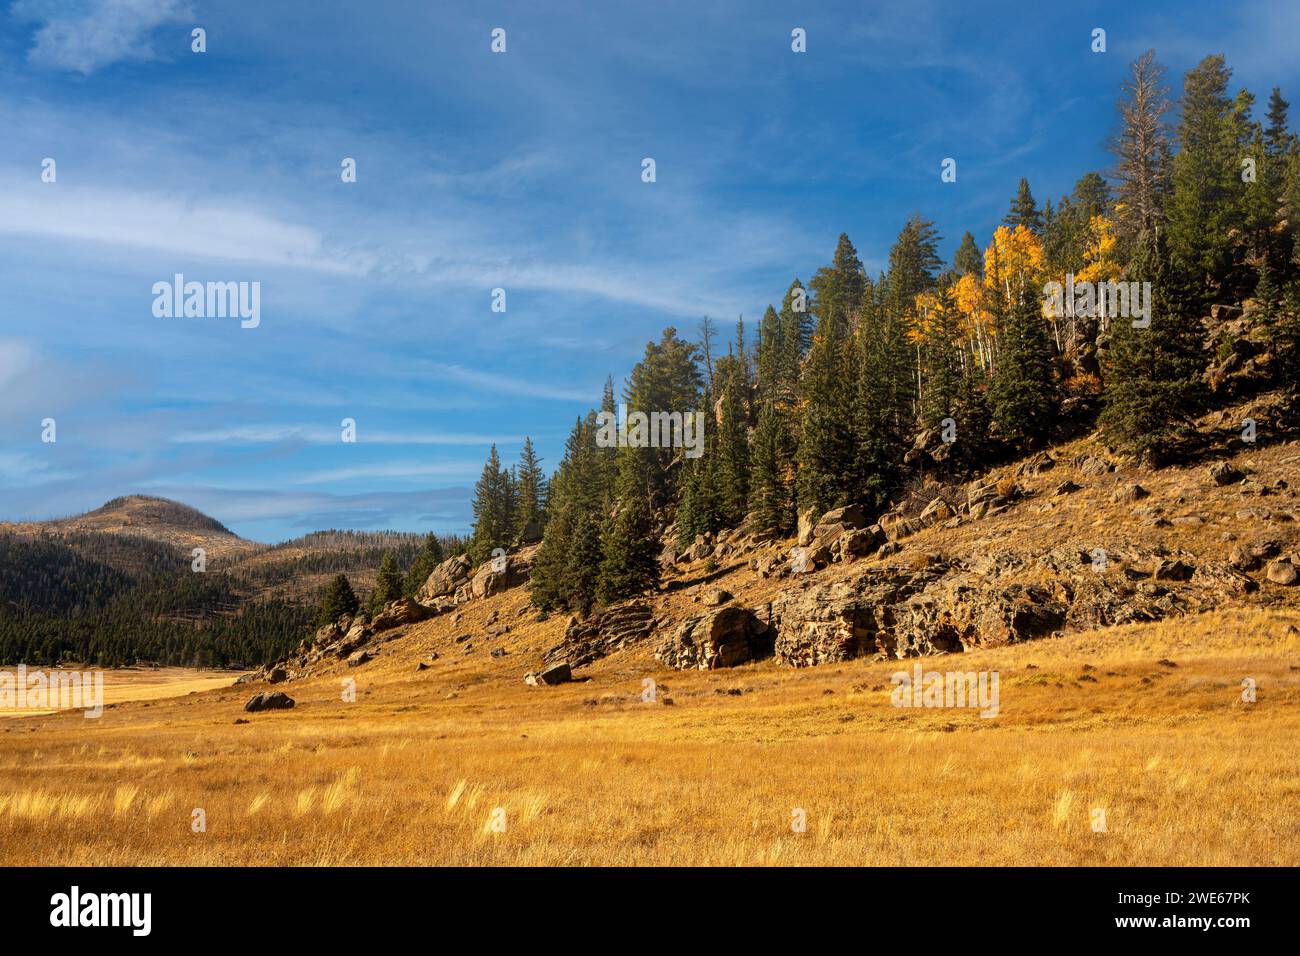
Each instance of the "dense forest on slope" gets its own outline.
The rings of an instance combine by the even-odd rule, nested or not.
[[[1070,193],[1041,205],[1021,178],[1003,222],[983,246],[966,231],[951,263],[941,260],[936,224],[917,214],[907,220],[888,254],[888,271],[869,277],[849,236],[841,234],[831,261],[805,283],[796,277],[749,337],[742,319],[723,354],[714,325],[706,319],[695,342],[668,327],[630,372],[620,399],[630,412],[615,444],[599,439],[617,402],[611,380],[597,410],[577,420],[544,497],[535,475],[523,486],[528,461],[506,470],[494,447],[475,491],[473,553],[478,557],[518,539],[521,509],[541,514],[546,529],[530,582],[538,606],[583,610],[655,587],[665,535],[684,548],[701,536],[743,524],[754,533],[778,537],[794,530],[798,517],[856,503],[875,516],[906,505],[908,490],[925,475],[966,475],[1095,425],[1116,450],[1154,468],[1184,453],[1192,417],[1222,395],[1211,394],[1220,376],[1247,364],[1292,393],[1300,383],[1300,143],[1288,124],[1288,104],[1275,87],[1260,120],[1250,91],[1230,92],[1231,72],[1222,56],[1208,56],[1186,74],[1176,110],[1154,51],[1135,61],[1121,91],[1111,170],[1081,174]],[[635,414],[695,412],[707,422],[703,453],[633,442]],[[1242,320],[1209,344],[1203,318],[1239,302]],[[1266,426],[1278,431],[1295,423],[1275,420]]]

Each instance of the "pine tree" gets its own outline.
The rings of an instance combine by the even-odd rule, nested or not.
[[[882,295],[869,295],[864,303],[862,320],[853,344],[854,360],[851,370],[852,452],[846,477],[849,493],[835,503],[842,504],[850,500],[862,502],[873,512],[882,511],[899,483],[903,435],[913,424],[910,350],[901,321],[886,306],[889,297],[887,289]]]
[[[936,427],[945,418],[953,417],[963,383],[962,358],[960,347],[960,318],[949,286],[943,283],[940,287],[935,308],[923,340],[924,365],[926,374],[922,407],[922,421],[926,428]]]
[[[1112,323],[1112,339],[1105,367],[1105,386],[1100,424],[1108,441],[1147,464],[1158,465],[1176,438],[1179,426],[1190,420],[1202,392],[1201,371],[1203,367],[1199,324],[1184,304],[1167,296],[1166,290],[1170,288],[1168,259],[1157,236],[1148,233],[1141,236],[1134,257],[1127,270],[1128,281],[1150,282],[1152,293],[1151,322],[1148,328],[1133,328],[1132,321],[1120,319]]]
[[[728,355],[720,367],[719,382],[721,390],[717,427],[718,481],[723,522],[729,526],[735,526],[744,518],[747,508],[749,488],[749,441],[748,432],[749,418],[748,397],[751,390],[750,375],[748,364],[743,357],[745,353],[743,323],[737,329],[738,338],[735,351]]]
[[[518,469],[518,504],[514,526],[514,537],[519,540],[531,524],[540,527],[545,524],[545,504],[547,493],[547,480],[541,466],[542,459],[537,456],[530,438],[525,436]]]
[[[1170,192],[1172,164],[1166,118],[1170,105],[1167,88],[1164,83],[1165,68],[1155,60],[1154,51],[1148,50],[1130,67],[1130,75],[1122,84],[1122,97],[1117,104],[1121,119],[1121,130],[1109,148],[1116,158],[1114,177],[1117,183],[1118,233],[1123,240],[1131,242],[1144,232],[1153,233],[1164,226],[1166,203]]]
[[[469,552],[476,564],[486,560],[495,548],[506,548],[511,542],[514,523],[513,517],[514,491],[510,473],[502,467],[495,444],[493,444],[479,480],[475,487],[475,495],[472,507],[475,521]]]
[[[659,540],[655,534],[649,510],[641,497],[635,495],[621,504],[602,537],[602,558],[597,586],[597,595],[600,601],[607,604],[641,593],[657,584],[659,571],[658,564]]]
[[[983,256],[972,234],[968,230],[963,236],[954,258],[954,269],[959,277],[970,273],[982,278],[983,266]]]
[[[549,517],[541,544],[530,573],[530,589],[533,602],[542,609],[562,608],[585,610],[595,598],[595,580],[601,562],[600,531],[611,495],[608,485],[611,472],[610,449],[597,446],[597,416],[592,412],[576,421],[565,446],[565,452],[550,488]]]
[[[1020,445],[1033,445],[1044,441],[1055,418],[1056,396],[1054,377],[1045,324],[1036,290],[1027,288],[1013,289],[1013,298],[1005,324],[1001,332],[998,358],[989,391],[990,410],[994,427],[1003,440]]]
[[[1085,220],[1098,216],[1109,215],[1111,211],[1111,196],[1109,187],[1103,177],[1095,172],[1088,172],[1077,180],[1072,193],[1073,204],[1078,207]]]
[[[891,248],[889,260],[888,291],[885,301],[886,308],[908,328],[914,325],[916,318],[916,297],[934,287],[937,275],[943,264],[937,250],[942,237],[938,235],[934,223],[914,214],[907,221]]]
[[[360,607],[359,601],[346,576],[340,572],[326,587],[318,610],[316,623],[318,627],[333,623],[345,616],[351,617],[357,613]]]
[[[782,534],[794,526],[795,514],[793,490],[789,478],[793,468],[793,449],[784,417],[773,404],[762,408],[752,439],[750,454],[751,469],[749,489],[749,505],[753,518],[752,529],[758,533]]]
[[[388,602],[396,600],[402,597],[403,584],[403,576],[392,553],[387,551],[383,557],[377,572],[376,583],[369,600],[370,610],[374,613],[382,609]]]
[[[1031,192],[1028,180],[1022,177],[1019,183],[1017,195],[1011,202],[1009,211],[1004,219],[1003,224],[1013,229],[1017,226],[1022,225],[1039,235],[1042,229],[1042,219]]]
[[[1288,126],[1289,103],[1282,96],[1279,87],[1274,87],[1271,92],[1267,113],[1268,125],[1265,138],[1269,154],[1275,156],[1285,155],[1292,147],[1292,138]]]
[[[1215,296],[1230,298],[1244,293],[1236,246],[1244,226],[1246,193],[1240,178],[1240,158],[1245,154],[1247,129],[1240,109],[1226,93],[1231,73],[1220,54],[1207,57],[1186,74],[1177,136],[1180,148],[1173,161],[1173,191],[1168,204],[1168,257],[1179,285],[1195,298],[1187,303],[1198,314]]]

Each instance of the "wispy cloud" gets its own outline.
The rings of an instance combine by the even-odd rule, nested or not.
[[[160,27],[188,21],[192,16],[189,5],[183,0],[19,0],[12,8],[13,17],[24,22],[39,22],[28,57],[34,65],[78,72],[86,76],[115,62],[150,60],[157,56],[151,41],[151,34]]]
[[[267,425],[245,425],[198,431],[182,431],[171,436],[170,441],[179,444],[237,443],[255,444],[300,443],[336,445],[340,443],[342,427],[336,428],[299,424],[271,424]],[[456,433],[382,430],[370,431],[358,422],[356,433],[356,444],[403,445],[485,446],[495,443],[504,444],[519,441],[521,436],[509,435],[460,434]]]

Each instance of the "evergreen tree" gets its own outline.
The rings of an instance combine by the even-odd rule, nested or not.
[[[1179,150],[1173,161],[1173,191],[1168,204],[1169,227],[1168,236],[1169,258],[1179,284],[1194,298],[1186,303],[1198,313],[1216,297],[1231,297],[1244,292],[1237,243],[1244,227],[1246,192],[1240,176],[1240,158],[1246,154],[1248,118],[1226,93],[1231,73],[1221,55],[1207,57],[1186,74],[1178,130]]]
[[[789,431],[785,426],[786,418],[771,404],[762,407],[752,439],[750,458],[751,466],[749,507],[753,517],[752,529],[759,533],[781,534],[793,528],[795,520],[794,496],[790,476],[793,470],[793,448]]]
[[[1150,327],[1134,328],[1130,320],[1119,319],[1112,323],[1112,340],[1105,368],[1105,387],[1100,424],[1108,441],[1147,464],[1159,464],[1177,434],[1179,426],[1190,420],[1202,392],[1201,373],[1203,367],[1199,324],[1181,303],[1170,298],[1165,290],[1171,287],[1167,257],[1157,236],[1143,233],[1127,272],[1128,281],[1151,282],[1152,304]]]
[[[486,560],[495,548],[506,548],[512,541],[514,525],[514,497],[513,482],[510,474],[502,466],[494,443],[475,488],[475,495],[472,507],[475,521],[469,552],[476,565]]]
[[[983,269],[983,256],[972,234],[968,230],[963,236],[954,257],[954,269],[958,276],[973,274],[977,277],[982,277]]]
[[[719,491],[723,521],[728,525],[738,524],[746,514],[749,489],[749,411],[747,398],[751,390],[748,365],[744,358],[743,325],[738,325],[738,339],[736,352],[728,355],[720,366],[722,371],[719,377],[721,392],[717,425],[718,439],[717,443]]]
[[[936,306],[924,334],[923,348],[926,377],[922,407],[922,422],[928,428],[936,427],[946,418],[954,416],[963,382],[962,357],[960,346],[960,318],[949,286],[943,283],[939,290]]]
[[[1153,234],[1164,225],[1166,203],[1170,192],[1172,163],[1166,117],[1170,107],[1167,88],[1164,83],[1165,68],[1155,60],[1154,51],[1148,50],[1130,67],[1130,75],[1122,84],[1122,96],[1117,105],[1121,119],[1121,130],[1110,146],[1117,162],[1113,176],[1117,183],[1118,222],[1117,231],[1126,242],[1131,242],[1144,232]]]
[[[318,611],[316,623],[318,627],[335,622],[342,617],[356,615],[361,605],[346,576],[340,573],[328,584],[323,594]]]
[[[1005,324],[1001,332],[998,358],[989,391],[990,409],[994,427],[1003,440],[1020,445],[1035,445],[1045,440],[1055,417],[1056,392],[1049,344],[1039,298],[1035,290],[1027,288],[1013,289],[1013,298]]]
[[[621,505],[604,533],[601,546],[602,558],[597,586],[597,595],[600,601],[607,604],[638,594],[654,586],[658,580],[658,563],[659,541],[655,533],[650,513],[643,498],[634,495]]]
[[[401,571],[392,553],[387,551],[383,557],[377,572],[375,587],[371,594],[369,603],[372,613],[379,611],[389,602],[399,599],[402,595],[404,579]]]
[[[916,318],[916,297],[933,288],[938,274],[943,264],[937,250],[940,239],[934,223],[913,214],[903,228],[890,250],[886,306],[893,315],[903,321],[905,329],[914,326]]]
[[[1109,215],[1111,211],[1111,200],[1110,189],[1101,175],[1095,172],[1087,172],[1076,183],[1072,193],[1073,202],[1087,221],[1097,216]]]
[[[595,598],[595,583],[601,560],[600,531],[609,505],[610,449],[597,446],[597,417],[593,412],[577,420],[566,443],[564,456],[550,486],[549,519],[530,573],[530,589],[533,602],[542,609],[561,608],[584,611]]]
[[[525,436],[518,471],[518,505],[515,520],[514,535],[518,539],[530,524],[541,526],[545,524],[545,503],[547,495],[547,480],[541,466],[542,459],[537,456],[530,438]]]
[[[851,368],[852,450],[846,485],[848,491],[835,504],[858,500],[874,512],[882,511],[898,484],[903,448],[903,436],[913,423],[909,347],[902,323],[886,305],[890,294],[885,290],[881,295],[868,295],[863,308],[863,318],[854,342],[854,362]]]
[[[1037,234],[1041,234],[1042,226],[1042,219],[1031,192],[1028,180],[1022,177],[1019,183],[1017,195],[1011,202],[1009,210],[1002,223],[1013,229],[1017,226],[1024,226]]]
[[[1270,96],[1267,113],[1268,125],[1265,136],[1266,143],[1269,154],[1275,156],[1284,155],[1292,149],[1292,138],[1288,126],[1289,103],[1282,97],[1279,87],[1274,87]]]

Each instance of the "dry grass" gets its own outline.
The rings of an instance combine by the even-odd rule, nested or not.
[[[703,864],[1300,865],[1300,650],[1295,592],[1266,583],[1239,607],[1154,624],[1129,626],[926,660],[927,668],[998,671],[1001,714],[984,720],[971,710],[894,708],[889,675],[913,662],[856,662],[797,671],[765,662],[722,672],[666,672],[641,645],[580,670],[578,682],[553,688],[527,688],[520,679],[563,634],[561,617],[538,622],[517,590],[409,628],[361,669],[342,668],[284,686],[299,703],[292,711],[245,715],[240,706],[257,687],[227,687],[187,696],[118,703],[96,721],[65,714],[0,721],[0,864]],[[1206,487],[1202,468],[1087,477],[1064,465],[1022,482],[1038,493],[1002,515],[916,535],[893,560],[901,564],[933,550],[969,556],[991,549],[1038,549],[1073,539],[1093,547],[1160,546],[1222,561],[1231,541],[1277,536],[1285,553],[1298,549],[1294,490],[1300,487],[1300,448],[1293,444],[1256,449],[1237,458],[1268,482],[1284,477],[1291,487],[1263,496]],[[680,620],[705,588],[720,583],[748,607],[760,607],[789,583],[755,577],[737,559],[708,581],[691,569],[655,599],[657,615]],[[1134,479],[1153,492],[1140,506],[1201,515],[1204,525],[1149,526],[1111,496],[1116,485]],[[513,627],[503,638],[486,638],[482,624],[493,611]],[[1068,477],[1084,488],[1056,499],[1049,490]],[[640,700],[645,677],[658,682],[658,704]],[[357,680],[356,703],[341,700],[342,678]],[[1061,458],[1099,450],[1082,441],[1059,451]],[[1255,703],[1242,700],[1247,677],[1259,688]],[[818,573],[821,578],[853,573],[862,563]],[[472,651],[452,637],[472,633]],[[200,807],[207,829],[191,826]]]
[[[343,703],[334,676],[289,685],[300,707],[234,724],[247,688],[111,708],[96,722],[73,715],[6,721],[0,739],[0,863],[11,864],[1009,864],[1295,865],[1300,862],[1297,816],[1300,777],[1300,648],[1287,628],[1300,619],[1289,611],[1251,610],[1112,630],[926,661],[928,667],[997,670],[1001,676],[1001,715],[984,720],[972,711],[896,709],[889,702],[889,675],[903,664],[858,662],[796,672],[763,662],[724,673],[664,673],[637,652],[596,664],[590,682],[536,690],[517,681],[521,663],[474,653],[440,671],[413,673],[410,661],[443,639],[428,625],[403,648],[358,673],[359,702]],[[649,674],[673,705],[641,703],[641,678]],[[545,625],[529,624],[511,633],[518,653]],[[1258,682],[1258,701],[1241,701],[1242,678]],[[192,831],[193,808],[204,808],[206,831]],[[1092,831],[1097,808],[1104,810],[1106,832]],[[797,810],[807,819],[801,833],[791,827]]]

